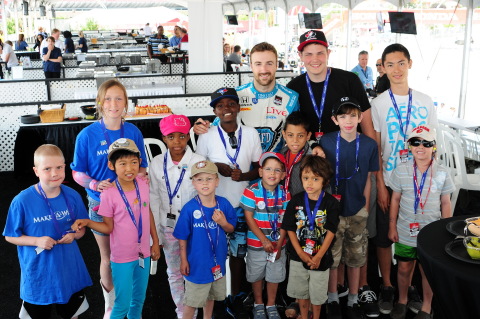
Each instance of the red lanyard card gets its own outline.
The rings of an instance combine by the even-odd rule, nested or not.
[[[408,161],[408,157],[409,153],[408,149],[404,149],[399,151],[399,156],[402,163],[406,163]]]
[[[217,265],[211,268],[214,280],[216,281],[222,278],[223,276],[222,274],[220,265]]]
[[[418,222],[414,222],[416,223],[410,223],[409,231],[410,235],[410,237],[417,237],[420,229],[420,226]]]
[[[306,244],[304,248],[304,252],[310,255],[314,254],[313,253],[313,249],[315,245],[315,241],[314,241],[311,239],[306,239]]]

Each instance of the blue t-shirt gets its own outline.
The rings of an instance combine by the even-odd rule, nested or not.
[[[15,48],[16,52],[17,50],[19,51],[23,51],[27,49],[28,45],[25,41],[21,41],[19,44],[19,41],[16,41],[15,44]]]
[[[180,43],[182,38],[181,38],[174,36],[170,38],[169,42],[171,47],[175,46],[179,46]]]
[[[69,244],[62,244],[56,245],[50,250],[45,250],[37,255],[34,246],[17,246],[18,258],[21,269],[20,292],[21,299],[32,304],[43,305],[58,303],[63,304],[68,302],[72,294],[92,284],[91,280],[76,241]],[[56,240],[62,237],[57,231],[52,220],[50,211],[43,197],[37,191],[33,185],[23,191],[14,198],[10,206],[3,235],[11,237],[19,237],[23,235],[37,237],[48,236]],[[59,228],[62,232],[70,229],[74,219],[84,219],[89,217],[80,195],[75,190],[62,185],[62,194],[48,200],[58,221]],[[68,203],[69,209],[65,200],[65,195]]]
[[[65,41],[65,53],[75,53],[75,46],[73,40],[70,38],[66,38]]]
[[[79,45],[83,45],[80,49],[82,53],[86,53],[88,52],[88,48],[86,39],[83,37],[81,37],[78,42]]]
[[[340,137],[339,158],[339,173],[338,192],[342,197],[341,201],[342,211],[341,216],[352,216],[356,214],[365,206],[366,202],[364,195],[364,191],[369,172],[379,171],[378,147],[375,141],[364,134],[360,134],[358,157],[356,161],[356,139],[350,142]],[[332,194],[335,194],[336,176],[335,172],[336,168],[336,145],[338,132],[331,132],[323,136],[320,141],[320,145],[324,150],[327,159],[331,164],[334,174],[330,182]],[[359,168],[354,174],[357,163]]]
[[[365,90],[370,89],[374,89],[373,80],[373,72],[372,70],[368,65],[364,71],[361,66],[357,64],[351,71],[356,74],[357,74],[361,81],[364,86]]]
[[[187,241],[187,258],[190,268],[190,275],[185,277],[186,280],[198,284],[203,284],[213,282],[213,278],[212,269],[215,265],[212,246],[204,226],[204,219],[197,199],[195,197],[185,204],[181,211],[179,218],[172,236],[178,239]],[[223,277],[226,273],[225,265],[227,257],[227,241],[225,231],[212,220],[212,216],[216,207],[208,208],[202,205],[202,210],[205,215],[209,229],[210,234],[215,248],[217,264],[221,266]],[[231,204],[224,197],[216,196],[219,209],[224,213],[228,223],[235,227],[237,218],[235,211]]]
[[[48,61],[44,61],[43,66],[45,72],[60,72],[61,70],[61,63],[59,62]],[[55,59],[59,57],[63,57],[60,49],[56,47],[54,47],[54,48],[50,54],[50,59]],[[44,47],[46,48],[43,48],[43,55],[45,55],[48,51],[48,47]]]
[[[121,130],[103,130],[100,122],[95,122],[82,130],[76,138],[74,158],[70,166],[72,170],[85,173],[89,176],[98,181],[104,180],[110,178],[111,183],[116,177],[116,173],[108,168],[108,143],[104,133],[107,134],[111,143],[120,138],[121,138]],[[124,122],[124,137],[134,141],[141,153],[141,157],[142,161],[140,167],[147,167],[148,165],[144,145],[143,136],[139,129],[132,123]],[[100,202],[100,193],[87,188],[88,196]]]

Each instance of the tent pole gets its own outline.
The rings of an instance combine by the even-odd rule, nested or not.
[[[464,48],[463,52],[462,71],[461,80],[459,101],[458,110],[458,114],[459,118],[465,118],[465,113],[467,92],[467,88],[469,65],[471,45],[471,40],[473,17],[473,0],[468,0],[467,13],[465,29]]]

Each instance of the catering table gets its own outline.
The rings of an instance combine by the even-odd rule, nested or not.
[[[14,51],[17,58],[24,57],[30,57],[31,60],[36,60],[40,59],[40,55],[39,51],[35,51],[37,50],[33,51]]]
[[[21,125],[17,133],[14,150],[14,172],[16,177],[33,174],[33,155],[35,150],[41,145],[46,143],[55,144],[63,151],[67,168],[67,179],[71,178],[69,166],[73,159],[76,136],[79,134],[82,129],[94,122],[84,120],[76,122],[68,122],[41,124]],[[159,129],[159,125],[160,117],[147,117],[143,118],[129,118],[127,121],[137,126],[140,130],[145,138],[154,138],[161,139],[162,136]],[[189,118],[192,125],[199,116],[190,116]],[[214,116],[202,116],[202,117],[213,122]]]
[[[144,84],[133,87],[126,87],[128,97],[148,96],[163,95],[172,95],[183,94],[185,93],[183,88],[182,83],[166,84],[158,84],[153,81],[153,84],[147,85]],[[79,88],[75,90],[74,97],[76,99],[95,99],[97,95],[98,91],[96,88]],[[143,79],[139,79],[139,83],[143,81]]]
[[[445,245],[453,240],[456,236],[447,231],[446,227],[448,223],[452,221],[465,219],[472,216],[456,216],[451,218],[437,221],[425,226],[419,233],[417,244],[417,250],[419,259],[434,293],[434,314],[435,318],[464,319],[480,318],[480,300],[479,296],[480,282],[480,264],[474,264],[459,260],[447,254],[445,250]]]

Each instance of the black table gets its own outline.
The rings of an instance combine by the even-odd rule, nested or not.
[[[17,58],[24,57],[30,57],[31,60],[38,60],[40,59],[40,55],[39,51],[14,51],[17,57]]]
[[[437,221],[425,226],[419,233],[417,244],[417,248],[419,259],[434,293],[434,300],[435,318],[464,319],[480,318],[480,265],[459,260],[449,255],[445,252],[445,245],[453,240],[455,236],[446,230],[446,225],[450,222],[456,220],[462,220],[472,216],[456,216],[451,218]]]
[[[33,155],[36,149],[41,145],[47,143],[56,145],[63,151],[67,168],[67,179],[72,175],[69,172],[69,165],[73,160],[76,137],[82,129],[95,121],[83,121],[81,122],[72,122],[59,124],[37,125],[24,125],[19,128],[15,142],[14,155],[14,172],[16,177],[19,177],[33,174]],[[161,139],[162,136],[160,132],[159,125],[160,118],[138,119],[127,119],[127,121],[137,126],[142,133],[144,138],[154,138]],[[189,117],[192,125],[199,116]],[[213,121],[214,116],[202,116],[202,118]]]

